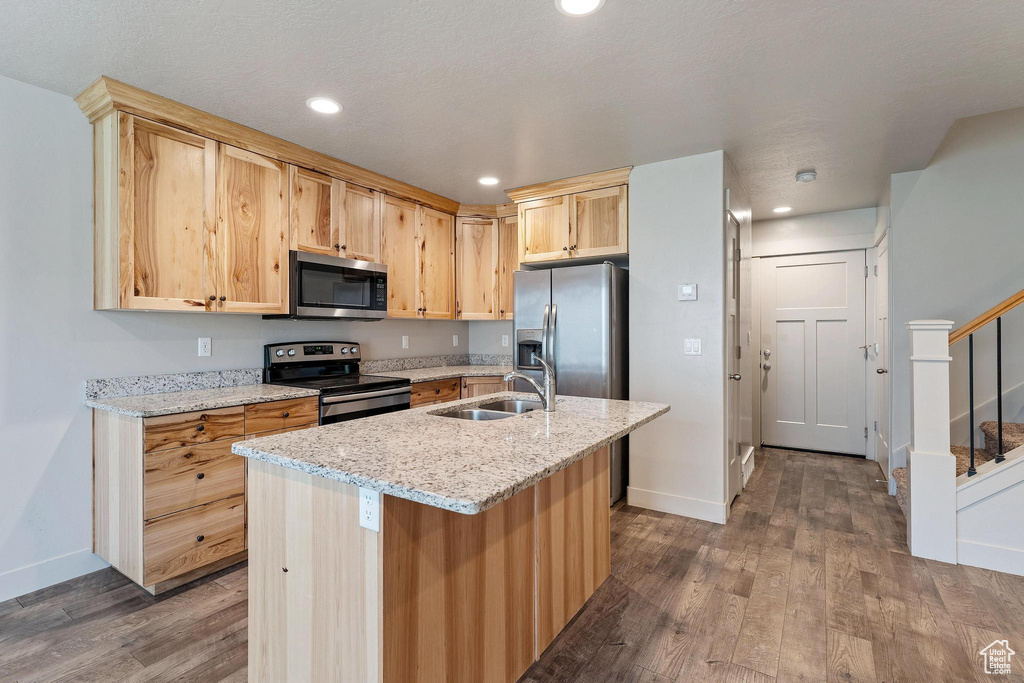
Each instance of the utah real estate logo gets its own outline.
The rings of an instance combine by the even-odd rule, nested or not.
[[[979,652],[984,658],[984,674],[1009,675],[1011,672],[1011,659],[1015,652],[1010,648],[1006,639],[994,641]]]

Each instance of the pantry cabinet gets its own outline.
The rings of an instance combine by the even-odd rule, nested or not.
[[[499,256],[499,219],[459,217],[456,222],[456,260],[457,318],[467,320],[488,320],[497,319],[497,302],[499,295],[499,271],[501,266]]]

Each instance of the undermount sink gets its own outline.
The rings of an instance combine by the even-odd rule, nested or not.
[[[528,400],[503,400],[479,405],[478,410],[498,411],[508,413],[520,414],[540,409],[542,406],[541,402]]]
[[[497,420],[512,417],[517,413],[491,410],[471,409],[464,409],[464,410],[442,413],[438,413],[439,416],[453,418],[477,421],[482,421]]]

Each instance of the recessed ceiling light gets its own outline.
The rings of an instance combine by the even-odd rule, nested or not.
[[[499,179],[495,177],[490,176],[487,176],[479,178],[479,183],[483,185],[489,185],[487,186],[496,185],[499,183]]]
[[[306,105],[315,112],[326,114],[333,114],[341,111],[342,107],[338,102],[332,99],[324,97],[313,97],[306,100]]]
[[[816,178],[816,171],[812,170],[797,172],[795,179],[797,182],[806,183],[814,181]]]
[[[789,206],[781,206],[773,209],[773,212],[779,214],[791,212],[793,207]]]
[[[606,0],[555,0],[556,6],[560,12],[568,16],[576,17],[589,15],[600,9],[604,4]]]

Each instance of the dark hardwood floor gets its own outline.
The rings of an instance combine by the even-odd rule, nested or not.
[[[987,681],[978,651],[993,640],[1005,638],[1024,655],[1024,578],[913,558],[907,552],[904,517],[884,488],[874,461],[768,449],[757,456],[757,467],[725,526],[619,505],[612,515],[612,574],[522,681],[665,683],[669,681]],[[243,564],[154,599],[110,569],[0,603],[0,681],[246,681],[246,570]],[[1016,660],[1010,680],[1024,680]]]

